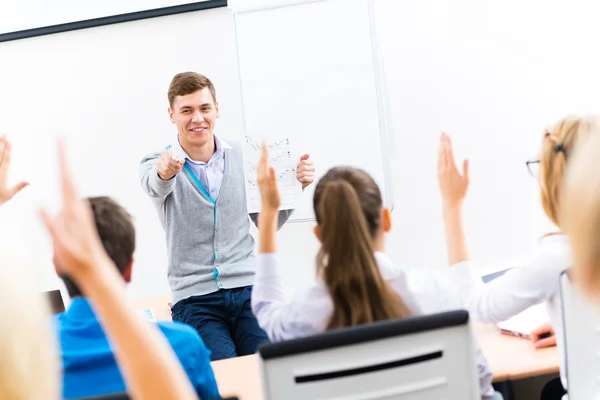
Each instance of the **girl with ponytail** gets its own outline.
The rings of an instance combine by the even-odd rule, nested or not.
[[[468,164],[465,160],[462,175],[457,169],[452,150],[450,138],[443,133],[438,158],[438,178],[442,196],[448,255],[451,276],[460,295],[463,307],[467,309],[474,320],[496,323],[503,321],[537,304],[546,303],[551,326],[543,329],[556,336],[542,339],[536,331],[531,334],[536,347],[546,347],[548,342],[563,346],[563,340],[560,291],[560,273],[572,266],[571,248],[563,230],[563,217],[560,213],[566,169],[570,160],[577,152],[577,148],[590,137],[600,135],[600,118],[593,116],[576,117],[572,116],[561,120],[543,133],[539,160],[528,161],[528,167],[532,164],[540,165],[537,177],[540,188],[542,206],[548,218],[556,225],[560,232],[544,236],[535,250],[531,254],[501,276],[485,285],[479,277],[476,265],[471,261],[467,248],[462,219],[462,204],[468,188]],[[561,384],[566,388],[563,354],[561,350]]]
[[[268,146],[263,142],[263,153],[257,169],[261,200],[261,208],[258,225],[260,234],[258,264],[252,295],[252,309],[261,328],[265,330],[271,341],[279,341],[316,334],[326,330],[353,326],[383,320],[407,317],[425,312],[432,313],[459,308],[459,302],[451,292],[447,298],[439,292],[412,290],[403,271],[395,267],[383,252],[385,235],[391,228],[390,211],[383,206],[380,190],[374,180],[362,170],[350,167],[336,167],[329,170],[316,185],[313,202],[317,225],[313,230],[321,244],[317,257],[317,281],[313,286],[300,292],[290,301],[285,298],[280,277],[276,240],[278,213],[280,199],[275,172],[268,164]],[[478,348],[474,355],[478,366],[482,396],[484,400],[495,398],[491,383],[492,375],[481,352]]]

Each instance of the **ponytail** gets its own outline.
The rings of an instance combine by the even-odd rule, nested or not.
[[[319,217],[320,238],[322,245],[317,257],[317,265],[333,301],[333,312],[327,327],[329,329],[351,326],[387,319],[405,317],[409,315],[410,311],[398,294],[382,278],[374,254],[373,240],[358,193],[348,181],[340,179],[330,181],[322,185],[322,189],[316,210]]]

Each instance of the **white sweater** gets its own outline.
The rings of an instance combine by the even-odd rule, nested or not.
[[[495,323],[504,321],[534,305],[545,302],[552,326],[555,333],[560,356],[561,378],[563,386],[567,387],[565,372],[564,341],[560,292],[560,276],[561,272],[571,267],[571,248],[565,235],[557,234],[544,237],[540,242],[538,247],[526,257],[513,265],[511,269],[499,277],[487,283],[483,283],[479,270],[473,262],[462,262],[450,267],[450,276],[461,298],[463,305],[469,312],[472,318],[478,321]]]

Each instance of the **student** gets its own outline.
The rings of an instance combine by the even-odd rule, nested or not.
[[[329,170],[316,185],[313,202],[317,223],[315,234],[321,243],[317,261],[318,281],[309,289],[298,293],[291,302],[287,301],[283,293],[276,247],[277,216],[280,199],[274,171],[268,164],[268,147],[263,144],[263,151],[258,170],[258,182],[261,194],[261,210],[259,218],[260,235],[258,265],[252,297],[253,310],[261,327],[266,331],[273,342],[314,334],[327,330],[394,318],[400,318],[416,314],[446,311],[452,309],[453,298],[438,292],[434,297],[417,295],[408,287],[405,275],[384,254],[385,233],[391,229],[391,219],[389,211],[383,207],[381,195],[378,186],[368,174],[361,170],[349,167],[339,167]],[[492,375],[479,349],[477,353],[482,398],[491,399],[495,395],[491,383]]]
[[[94,302],[104,329],[115,344],[116,357],[125,377],[130,398],[191,400],[197,398],[181,366],[164,338],[149,323],[141,318],[127,301],[124,284],[112,262],[104,250],[94,226],[89,205],[78,197],[65,158],[61,145],[58,154],[62,179],[63,208],[55,219],[42,209],[41,216],[53,241],[56,258],[62,267],[61,272],[70,276]],[[35,284],[30,270],[3,260],[0,264],[2,275],[0,282],[0,318],[11,321],[0,328],[0,352],[2,356],[0,367],[0,398],[15,400],[60,400],[58,360],[53,336],[49,326],[47,305],[42,301],[42,293],[34,290]],[[0,189],[6,189],[6,175],[0,175]]]
[[[443,201],[443,211],[451,276],[464,305],[474,320],[485,322],[501,322],[535,305],[545,301],[559,348],[563,345],[559,278],[561,272],[572,265],[571,249],[566,236],[560,232],[544,236],[535,250],[526,258],[512,267],[508,272],[484,285],[476,266],[471,260],[467,247],[462,218],[462,204],[468,188],[468,161],[463,162],[463,175],[459,172],[454,159],[450,138],[442,133],[438,159],[438,178]],[[568,117],[559,121],[543,134],[539,159],[531,162],[539,165],[538,181],[540,186],[542,206],[547,216],[561,230],[560,203],[564,181],[564,174],[568,161],[573,157],[576,144],[591,135],[600,134],[600,119],[596,117]],[[563,367],[561,367],[561,382],[566,389],[566,380]],[[561,351],[561,366],[564,366],[564,357]],[[563,393],[561,389],[556,395],[559,399]]]
[[[57,335],[60,339],[62,349],[63,371],[63,397],[68,398],[79,398],[125,391],[126,387],[114,356],[111,344],[104,333],[100,322],[94,311],[92,302],[83,295],[79,287],[66,275],[60,273],[62,267],[55,260],[55,266],[65,285],[72,300],[69,309],[55,317]],[[90,203],[96,228],[103,246],[124,282],[129,283],[131,278],[136,236],[131,216],[122,207],[109,197],[92,197],[87,199]],[[157,326],[166,338],[178,357],[198,395],[203,399],[218,399],[219,395],[210,362],[210,353],[195,329],[185,324],[168,322],[157,322]]]
[[[573,258],[573,280],[586,296],[594,301],[600,306],[600,167],[600,133],[591,138],[580,148],[571,162],[567,172],[565,190],[564,203],[562,207],[565,223],[565,230],[572,248]]]
[[[268,341],[266,334],[259,327],[251,311],[250,300],[256,265],[254,240],[250,233],[250,221],[246,203],[243,160],[240,148],[217,137],[214,131],[219,112],[214,85],[207,77],[193,72],[179,73],[173,78],[168,90],[169,116],[178,131],[172,145],[161,153],[150,154],[141,161],[140,177],[143,190],[152,199],[166,234],[168,254],[168,277],[174,305],[171,309],[173,320],[189,324],[197,329],[212,354],[212,359],[217,360],[255,353],[259,345]],[[304,189],[314,181],[314,166],[306,153],[297,164],[296,177]],[[293,210],[288,210],[280,214],[279,227],[289,218]],[[250,214],[250,218],[256,223],[256,214]]]

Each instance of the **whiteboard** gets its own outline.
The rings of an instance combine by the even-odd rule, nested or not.
[[[289,138],[298,154],[310,153],[317,170],[315,182],[332,166],[347,165],[362,168],[374,178],[381,189],[386,207],[394,207],[389,164],[389,127],[386,123],[386,97],[369,1],[362,0],[287,1],[263,1],[253,8],[251,1],[238,2],[240,8],[233,7],[244,121],[244,135]],[[303,221],[315,219],[312,207],[313,184],[306,189],[296,207],[290,221]]]

